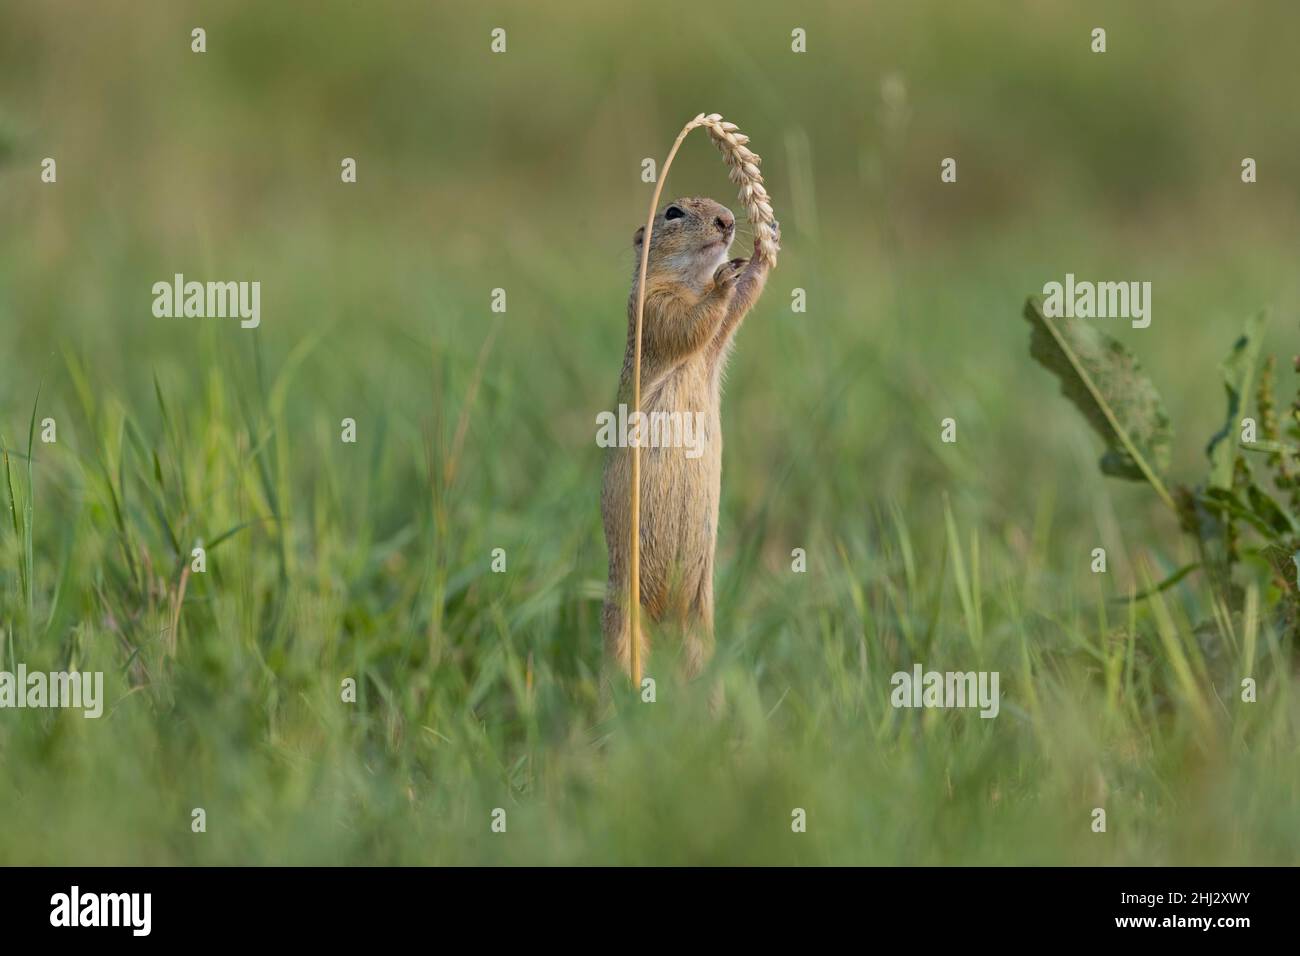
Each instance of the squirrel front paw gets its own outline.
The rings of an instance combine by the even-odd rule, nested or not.
[[[718,267],[714,274],[713,280],[715,285],[721,288],[725,288],[735,283],[748,263],[748,260],[737,258],[725,262]]]

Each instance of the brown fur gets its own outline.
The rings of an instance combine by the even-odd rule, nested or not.
[[[720,492],[722,440],[720,421],[721,380],[737,329],[763,289],[770,267],[757,248],[750,260],[726,259],[734,234],[734,216],[725,207],[707,198],[684,198],[668,204],[655,218],[648,263],[643,317],[641,411],[704,413],[705,436],[702,457],[688,458],[686,447],[641,447],[640,601],[651,621],[672,626],[681,634],[685,676],[695,677],[713,654],[713,571]],[[631,644],[627,610],[629,597],[630,449],[611,448],[604,473],[602,512],[610,562],[602,625],[608,657],[628,673]],[[633,237],[636,256],[628,307],[629,329],[618,400],[631,408],[636,298],[644,227]],[[686,214],[669,220],[665,213],[675,207]]]

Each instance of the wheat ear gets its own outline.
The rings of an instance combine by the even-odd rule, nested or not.
[[[761,158],[747,147],[749,139],[735,124],[723,120],[720,114],[698,114],[684,126],[674,142],[660,171],[646,222],[637,289],[633,371],[633,413],[640,412],[642,337],[645,285],[653,226],[665,181],[675,155],[689,132],[698,127],[704,127],[730,168],[729,179],[739,187],[739,196],[755,234],[759,253],[774,266],[779,248],[776,222],[760,170]],[[629,601],[630,671],[634,686],[639,688],[641,683],[640,578],[640,449],[638,441],[631,444],[630,589]]]

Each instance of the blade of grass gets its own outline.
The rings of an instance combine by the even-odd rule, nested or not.
[[[967,575],[965,562],[957,529],[947,493],[943,495],[945,524],[950,556],[953,566],[955,584],[957,588],[967,630],[977,650],[982,646],[981,620],[975,606],[970,580]]]

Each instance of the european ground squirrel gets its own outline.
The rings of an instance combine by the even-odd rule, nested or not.
[[[669,442],[655,447],[647,424],[641,440],[640,598],[651,621],[678,629],[682,642],[682,669],[687,677],[697,676],[713,651],[713,574],[720,492],[722,441],[720,418],[721,379],[738,327],[761,293],[771,266],[756,243],[751,259],[727,259],[735,232],[735,217],[726,207],[708,198],[682,198],[667,204],[654,218],[644,297],[641,386],[643,423],[660,411],[701,429],[689,448]],[[630,448],[612,447],[606,463],[602,499],[603,522],[609,554],[609,580],[601,621],[607,654],[626,674],[630,656],[629,600]],[[619,389],[619,404],[631,405],[637,284],[645,228],[640,227],[634,237],[636,259],[628,308],[629,330]]]

